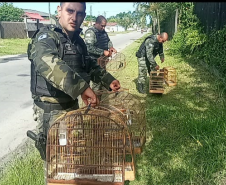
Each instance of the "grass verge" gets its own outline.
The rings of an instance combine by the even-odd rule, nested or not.
[[[27,47],[30,40],[31,39],[0,39],[0,56],[9,55],[23,54],[27,53]]]
[[[26,39],[0,39],[0,56],[9,55],[23,54],[27,53],[27,46],[30,40],[30,38]],[[108,34],[109,36],[113,36],[117,34],[125,34],[130,32],[132,31],[125,31],[123,32],[109,32]],[[84,35],[82,35],[81,36],[84,40]]]
[[[9,161],[3,164],[0,170],[0,185],[44,185],[44,173],[43,162],[40,158],[40,156],[38,152],[32,143],[34,142],[32,140],[31,142],[27,142],[22,148],[24,149],[21,151],[19,150],[14,153]]]

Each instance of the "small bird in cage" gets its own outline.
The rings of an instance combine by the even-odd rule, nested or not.
[[[126,66],[125,55],[123,53],[117,52],[118,53],[114,53],[109,59],[108,63],[106,65],[106,69],[109,71],[116,71],[124,69]]]

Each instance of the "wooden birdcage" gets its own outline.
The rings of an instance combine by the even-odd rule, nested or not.
[[[164,77],[165,81],[168,86],[176,86],[177,82],[176,76],[177,77],[176,73],[176,69],[170,66],[167,67],[165,67],[163,68],[164,72]]]
[[[149,92],[152,93],[157,93],[161,94],[164,93],[164,81],[165,83],[164,79],[165,81],[164,77],[164,73],[163,69],[162,69],[155,71],[151,71],[150,73],[149,88]]]
[[[118,71],[124,69],[126,66],[125,55],[123,53],[117,52],[118,53],[113,53],[111,57],[102,56],[98,58],[98,61],[97,59],[99,65],[103,68],[104,68],[108,71]]]
[[[106,68],[106,66],[109,61],[109,57],[105,56],[100,56],[97,60],[98,66],[99,64],[102,68]]]
[[[126,58],[124,54],[120,52],[116,52],[118,53],[113,53],[111,57],[109,57],[109,61],[106,65],[107,72],[108,71],[118,71],[124,69],[126,66]]]
[[[100,106],[109,105],[113,106],[116,108],[120,111],[126,120],[127,125],[132,138],[131,138],[133,146],[134,152],[135,154],[139,154],[142,152],[144,145],[146,141],[146,123],[144,103],[139,98],[134,95],[130,94],[127,89],[122,89],[122,90],[118,92],[100,91],[95,93],[100,94],[101,94],[102,98],[100,102]],[[127,147],[129,146],[128,144]]]
[[[82,185],[123,185],[125,180],[135,180],[134,158],[132,149],[126,152],[126,142],[129,142],[132,147],[131,140],[127,139],[129,135],[128,129],[123,118],[112,108],[102,107],[99,106],[94,108],[85,107],[66,113],[56,120],[49,130],[47,138],[47,145],[46,149],[47,153],[46,166],[47,167],[46,176],[47,185],[59,185],[63,184]]]
[[[125,180],[129,180],[130,181],[135,180],[135,172],[134,155],[134,147],[132,144],[132,136],[130,132],[127,124],[128,120],[128,117],[119,109],[115,107],[108,104],[102,104],[99,106],[95,108],[97,109],[106,110],[111,112],[111,113],[115,115],[111,118],[117,117],[117,119],[120,119],[124,125],[126,129],[125,136],[126,140],[125,151]]]

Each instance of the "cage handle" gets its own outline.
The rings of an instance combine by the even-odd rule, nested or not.
[[[91,107],[91,101],[88,105],[86,111],[85,109],[85,114],[87,114]]]

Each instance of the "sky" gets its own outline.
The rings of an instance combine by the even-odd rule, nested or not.
[[[114,16],[122,12],[135,11],[135,7],[133,6],[134,2],[91,2],[87,2],[86,5],[86,14],[95,16],[102,15],[109,19],[110,16]],[[19,8],[25,9],[29,9],[43,12],[48,13],[49,13],[49,2],[17,2],[19,3],[13,2],[13,6]],[[50,10],[51,14],[54,14],[57,9],[57,7],[59,4],[59,2],[50,2]]]

